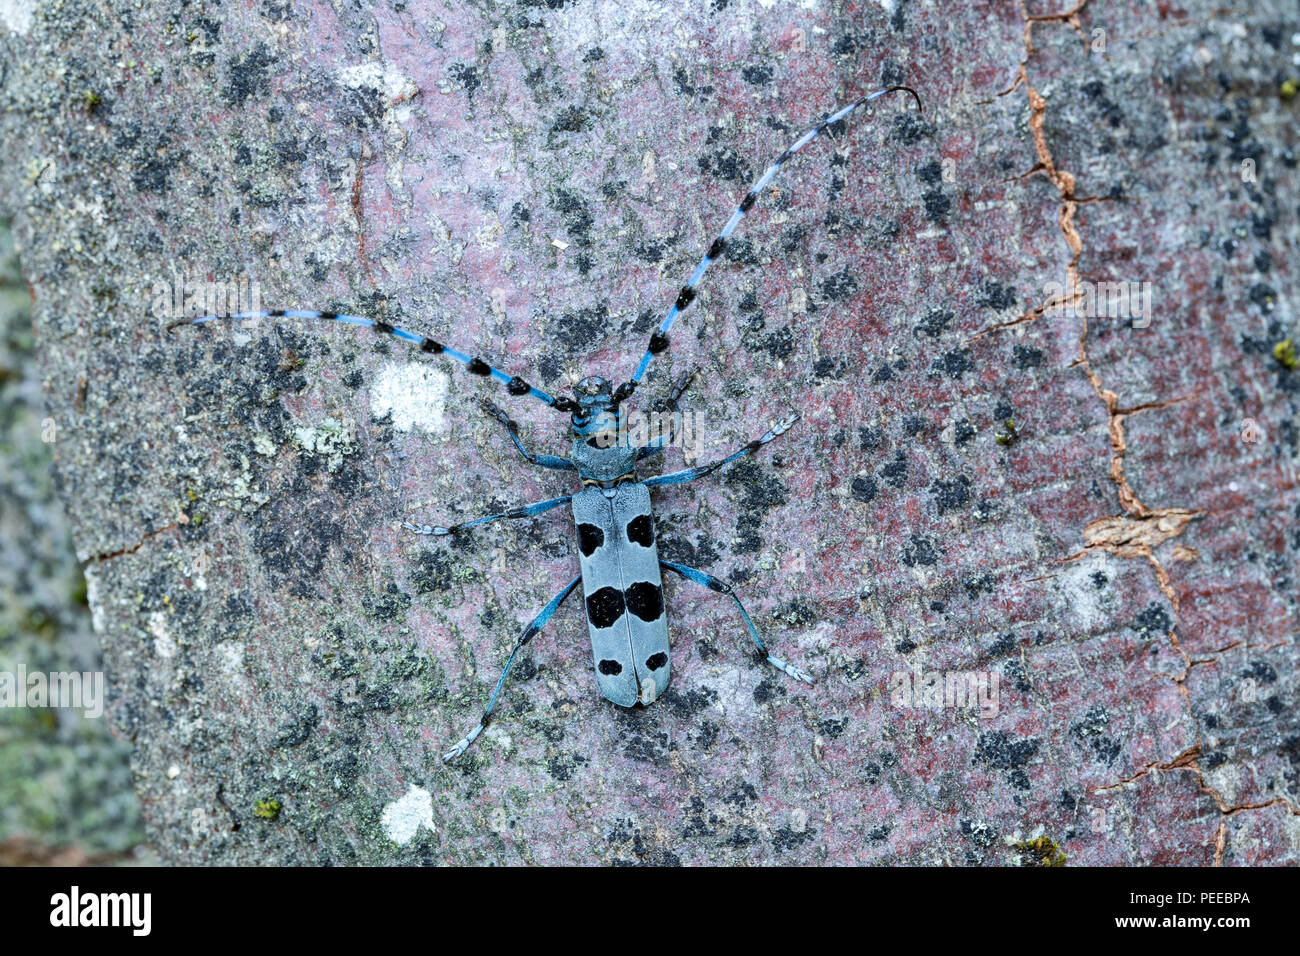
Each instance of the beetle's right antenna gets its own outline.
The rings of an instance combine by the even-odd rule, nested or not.
[[[871,93],[830,115],[815,127],[806,132],[772,163],[746,194],[691,275],[659,327],[651,336],[647,350],[631,379],[619,387],[614,396],[616,402],[621,402],[632,394],[641,381],[654,357],[669,348],[669,332],[679,314],[685,310],[696,297],[698,284],[713,261],[721,256],[731,235],[785,162],[833,124],[845,118],[863,104],[889,93],[903,91],[913,96],[919,112],[922,108],[921,99],[915,90],[907,86],[895,85]]]

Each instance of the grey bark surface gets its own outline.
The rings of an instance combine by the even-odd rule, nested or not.
[[[132,743],[135,781],[151,840],[165,860],[187,863],[679,862],[904,863],[1295,863],[1300,843],[1296,699],[1297,380],[1284,343],[1295,334],[1295,5],[1268,1],[1231,15],[1210,4],[1027,5],[714,3],[679,12],[648,3],[103,3],[7,4],[0,46],[4,107],[1,175],[32,303],[38,370],[58,437],[52,457],[109,675],[113,726]],[[166,332],[156,289],[179,279],[257,281],[266,307],[347,310],[410,326],[558,392],[584,373],[626,376],[690,268],[764,164],[837,104],[895,81],[921,90],[925,113],[885,100],[806,152],[762,198],[644,387],[647,402],[687,367],[704,369],[689,394],[715,458],[798,408],[804,421],[759,455],[708,482],[654,495],[663,556],[705,567],[736,586],[775,649],[819,678],[807,688],[756,667],[730,602],[682,583],[667,588],[675,683],[654,708],[624,712],[596,694],[580,605],[564,607],[517,667],[499,718],[462,762],[444,768],[437,756],[474,724],[518,631],[577,568],[565,512],[452,541],[410,538],[401,521],[448,523],[574,489],[524,464],[476,400],[509,401],[500,388],[360,329],[287,322]],[[1069,280],[1155,283],[1153,323],[1053,315],[1049,288]],[[899,702],[893,680],[923,671],[1000,677],[999,713]],[[566,420],[545,408],[510,403],[531,447],[563,454]]]

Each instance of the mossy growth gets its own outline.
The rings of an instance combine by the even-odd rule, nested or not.
[[[253,811],[254,815],[260,818],[270,821],[277,819],[281,811],[281,805],[279,801],[272,798],[268,798],[258,800]]]
[[[1293,339],[1289,337],[1274,346],[1272,352],[1273,357],[1288,370],[1295,370],[1300,364]]]
[[[1015,848],[1021,853],[1022,863],[1033,866],[1052,867],[1060,867],[1066,864],[1066,856],[1055,841],[1044,835],[1031,840],[1023,841],[1015,844]]]

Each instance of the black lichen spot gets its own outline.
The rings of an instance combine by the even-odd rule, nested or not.
[[[585,108],[578,106],[568,106],[558,114],[551,127],[551,133],[576,133],[584,131],[590,124],[590,114]]]
[[[778,699],[786,694],[785,687],[768,675],[762,679],[754,689],[753,696],[755,703],[761,704]]]
[[[369,616],[376,620],[387,621],[397,620],[411,603],[411,598],[400,590],[395,583],[389,582],[384,594],[377,597],[363,597],[362,602],[363,608]]]
[[[588,596],[586,601],[588,617],[592,625],[598,628],[606,628],[611,626],[619,620],[623,613],[625,608],[623,593],[614,587],[606,586]]]
[[[1013,287],[1009,285],[1003,286],[994,280],[984,279],[976,298],[976,305],[1000,311],[1013,307],[1017,304],[1017,296]]]
[[[319,711],[315,704],[310,704],[298,714],[292,716],[277,729],[277,734],[272,746],[276,748],[294,747],[306,741],[320,722]]]
[[[563,189],[556,189],[552,206],[559,212],[566,225],[566,232],[578,246],[588,247],[592,245],[591,229],[595,225],[587,203],[579,194]]]
[[[758,347],[767,352],[774,358],[785,358],[793,353],[795,346],[793,331],[787,326],[780,329],[768,335],[758,343]]]
[[[923,194],[923,199],[926,216],[932,222],[939,222],[944,219],[951,208],[951,200],[944,193],[941,188],[936,187]]]
[[[932,541],[924,536],[913,534],[909,543],[903,546],[902,561],[906,567],[925,566],[932,566],[937,562],[939,555]]]
[[[893,121],[893,135],[903,144],[910,145],[918,141],[922,136],[933,135],[935,131],[935,125],[930,121],[911,109],[903,113],[896,114]]]
[[[1255,680],[1262,684],[1270,684],[1277,680],[1277,673],[1273,666],[1265,661],[1255,661],[1247,668],[1241,672],[1242,678]]]
[[[580,754],[566,754],[554,755],[548,759],[547,769],[549,774],[556,780],[560,782],[568,781],[579,766],[588,762],[588,758]]]
[[[663,604],[662,591],[659,585],[648,582],[637,582],[626,589],[626,607],[634,615],[644,621],[651,622],[658,620],[663,615]]]
[[[1173,629],[1173,623],[1165,607],[1157,603],[1153,602],[1139,614],[1133,626],[1133,630],[1137,631],[1143,640],[1148,640],[1154,637],[1162,638],[1168,635]]]
[[[648,548],[654,544],[653,523],[650,515],[642,514],[629,521],[626,527],[627,539],[631,542]]]
[[[602,302],[591,307],[565,311],[553,322],[551,335],[562,343],[564,352],[573,353],[580,353],[587,350],[598,342],[606,335],[609,328],[609,317],[607,305]]]
[[[448,590],[452,583],[452,561],[441,551],[423,550],[417,558],[417,568],[411,575],[411,582],[416,592],[421,594]]]
[[[847,268],[841,272],[825,279],[822,284],[822,293],[825,298],[832,300],[840,300],[850,297],[860,288],[856,278]]]
[[[939,337],[947,328],[954,317],[954,312],[938,308],[930,308],[913,331],[914,335],[924,334],[933,339]]]
[[[994,731],[981,734],[978,739],[974,760],[991,768],[1006,771],[1011,784],[1018,789],[1029,790],[1029,781],[1023,770],[1039,751],[1039,741],[1035,738],[1031,737],[1014,740],[1004,731]]]
[[[1031,692],[1032,688],[1023,663],[1018,658],[1005,661],[1002,666],[1003,675],[1013,686],[1018,693],[1027,694]]]
[[[463,63],[453,63],[447,69],[452,79],[464,89],[468,97],[472,99],[472,95],[481,85],[481,80],[476,66]]]
[[[945,372],[950,378],[955,379],[974,369],[968,349],[956,349],[948,352],[933,361],[931,367],[932,372]]]
[[[606,659],[599,662],[598,668],[601,674],[608,676],[618,676],[622,671],[622,665],[618,661],[610,659]]]
[[[924,183],[932,185],[939,183],[942,178],[942,166],[936,159],[931,159],[926,163],[917,167],[915,171],[918,179]]]
[[[252,50],[231,60],[229,68],[230,79],[224,91],[226,102],[233,107],[242,107],[250,97],[260,94],[269,94],[270,90],[269,68],[276,61],[276,57],[268,49],[264,43],[258,43]]]
[[[850,490],[852,498],[865,503],[873,500],[878,495],[878,487],[874,478],[869,475],[856,477],[851,483]]]
[[[950,510],[964,506],[969,502],[971,497],[970,492],[971,479],[965,475],[960,475],[952,480],[937,479],[931,485],[929,490],[934,497],[938,513],[941,515]]]
[[[604,532],[600,527],[587,523],[580,523],[578,527],[579,547],[584,556],[589,557],[604,544]]]
[[[1041,349],[1016,344],[1013,348],[1013,362],[1019,370],[1041,367],[1043,363],[1044,355]]]
[[[895,488],[901,489],[905,484],[908,471],[908,464],[904,453],[899,449],[894,460],[883,467],[880,472],[881,478]]]
[[[697,162],[700,172],[709,174],[726,181],[734,181],[748,178],[748,168],[740,156],[732,147],[728,146],[713,153],[699,157]]]
[[[751,458],[740,461],[731,467],[724,480],[729,484],[743,490],[743,497],[740,502],[741,514],[737,523],[737,539],[733,547],[733,554],[755,553],[761,549],[763,542],[758,532],[765,512],[786,502],[787,498],[786,488],[780,480],[765,473],[760,465]]]
[[[1106,709],[1101,704],[1091,708],[1084,714],[1082,719],[1071,726],[1070,734],[1080,746],[1091,749],[1096,760],[1111,765],[1120,753],[1121,746],[1118,740],[1108,736],[1104,732],[1110,718]]]
[[[806,827],[802,830],[797,831],[789,826],[783,826],[774,833],[772,842],[774,851],[780,853],[797,847],[813,839],[817,831],[810,827]]]
[[[834,718],[826,718],[820,721],[818,727],[820,733],[829,738],[834,739],[839,738],[847,727],[849,722],[849,717],[836,717]]]
[[[647,659],[645,663],[647,668],[652,671],[660,669],[668,663],[668,655],[662,652],[658,652]]]

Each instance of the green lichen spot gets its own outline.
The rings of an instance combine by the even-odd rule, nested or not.
[[[996,433],[995,440],[999,445],[1008,446],[1017,441],[1019,437],[1017,429],[1013,419],[1009,418],[1004,421],[1004,427],[1005,431]]]
[[[253,811],[255,816],[268,820],[275,820],[279,815],[281,811],[281,803],[277,800],[268,798],[258,800]]]
[[[1029,865],[1047,867],[1060,867],[1065,865],[1066,856],[1055,841],[1044,835],[1031,840],[1023,841],[1015,844],[1015,848],[1021,853],[1023,862]]]
[[[1289,78],[1282,83],[1280,87],[1280,94],[1284,100],[1290,100],[1295,97],[1297,92],[1300,91],[1300,85],[1295,78]]]
[[[1292,338],[1288,337],[1274,346],[1272,352],[1273,357],[1288,370],[1295,370],[1300,364],[1295,345]]]

